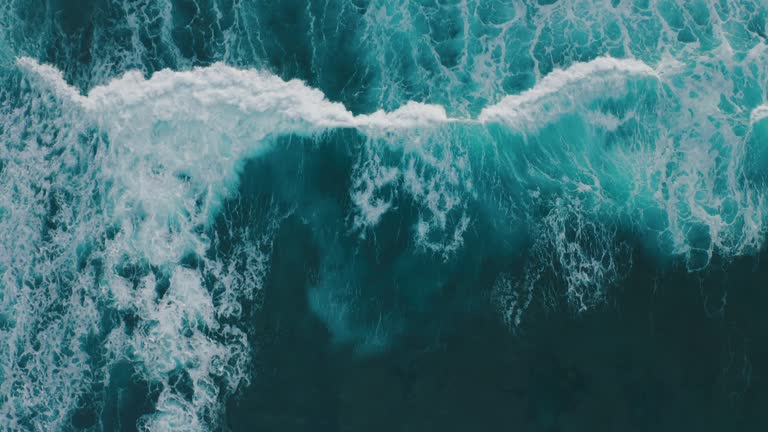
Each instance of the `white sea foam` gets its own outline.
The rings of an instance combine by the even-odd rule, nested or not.
[[[20,66],[40,78],[58,96],[75,102],[106,124],[122,123],[125,128],[142,116],[153,122],[184,116],[196,120],[215,120],[210,112],[202,107],[225,106],[236,108],[240,115],[254,119],[258,115],[268,116],[269,121],[264,123],[262,135],[288,133],[310,133],[325,129],[342,127],[359,128],[367,131],[423,128],[450,122],[474,122],[468,118],[449,118],[443,106],[410,101],[390,113],[381,110],[371,114],[354,115],[341,104],[328,101],[322,93],[298,80],[285,81],[272,74],[255,70],[242,70],[218,63],[208,67],[184,71],[161,70],[146,80],[140,72],[129,72],[105,85],[96,87],[84,97],[65,82],[60,71],[23,56],[17,61]],[[616,92],[629,76],[656,77],[654,69],[639,60],[599,57],[589,62],[577,63],[566,69],[555,69],[532,88],[518,95],[505,96],[499,103],[484,108],[476,120],[484,123],[503,122],[516,126],[548,122],[573,108],[567,101]],[[549,104],[561,104],[557,110],[544,112]],[[139,106],[141,113],[131,112]]]
[[[572,112],[581,103],[588,102],[590,98],[602,96],[620,95],[624,92],[626,80],[634,76],[652,78],[658,76],[653,68],[638,60],[600,57],[587,63],[577,63],[566,69],[556,70],[547,75],[532,88],[520,94],[506,96],[497,104],[484,108],[477,119],[483,122],[502,122],[514,128],[527,129],[548,123],[563,113]]]
[[[768,117],[768,105],[764,104],[754,108],[751,112],[750,119],[752,123],[756,123]]]

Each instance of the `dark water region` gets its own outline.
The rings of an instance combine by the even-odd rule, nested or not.
[[[768,273],[760,258],[740,259],[706,275],[689,274],[674,267],[660,270],[655,261],[637,257],[631,275],[614,291],[609,305],[575,316],[562,310],[537,310],[517,336],[502,326],[491,308],[465,308],[454,292],[443,292],[422,318],[440,322],[438,329],[413,326],[384,353],[361,355],[348,346],[334,344],[326,327],[308,310],[306,286],[309,276],[301,270],[306,262],[306,245],[279,241],[273,259],[273,271],[268,288],[262,312],[256,322],[258,340],[254,384],[227,406],[227,425],[235,431],[418,431],[514,430],[535,431],[758,431],[768,426],[768,350],[763,342],[768,335],[768,296],[763,288]],[[302,232],[300,223],[288,223],[280,235],[294,238]]]
[[[661,260],[635,244],[631,269],[608,293],[606,303],[584,312],[576,312],[563,297],[562,286],[554,285],[548,299],[538,292],[521,325],[512,330],[502,322],[491,292],[499,272],[524,258],[504,256],[482,239],[468,236],[466,250],[445,264],[437,255],[418,264],[424,271],[409,270],[399,275],[395,257],[409,254],[407,241],[390,241],[409,224],[405,208],[377,229],[374,256],[355,248],[349,261],[371,272],[358,280],[375,288],[377,282],[388,287],[372,295],[365,289],[347,298],[351,307],[359,309],[358,326],[372,329],[381,317],[398,317],[399,327],[380,323],[383,332],[397,332],[382,350],[360,349],[361,338],[340,342],[309,303],[327,247],[313,231],[335,225],[338,238],[346,235],[337,213],[315,214],[322,200],[345,202],[344,183],[351,165],[348,154],[354,133],[319,152],[289,139],[284,152],[246,164],[239,200],[266,203],[283,182],[283,197],[309,203],[302,209],[300,205],[284,220],[276,236],[262,306],[253,319],[254,373],[252,385],[227,402],[225,424],[232,431],[410,431],[443,430],[603,431],[760,430],[768,426],[768,349],[763,342],[768,336],[768,293],[764,291],[768,254],[725,260],[715,257],[708,271],[689,273],[683,261]],[[398,282],[424,277],[442,281],[438,284],[414,282],[407,293],[397,293]]]

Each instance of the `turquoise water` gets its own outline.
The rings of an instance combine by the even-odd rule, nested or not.
[[[764,249],[768,216],[768,85],[767,4],[760,0],[684,1],[648,0],[428,1],[46,0],[5,0],[0,19],[0,430],[300,431],[491,430],[570,431],[763,430],[768,424],[768,365]]]

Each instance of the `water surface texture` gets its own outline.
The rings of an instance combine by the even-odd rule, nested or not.
[[[768,266],[764,249],[768,224],[768,3],[761,0],[3,0],[0,15],[0,431],[618,431],[758,431],[768,429]]]

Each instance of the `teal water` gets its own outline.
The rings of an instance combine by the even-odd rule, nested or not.
[[[768,219],[768,85],[767,4],[761,0],[316,1],[172,0],[5,0],[0,17],[0,430],[297,431],[597,431],[764,430],[768,425],[768,305],[765,242]]]

